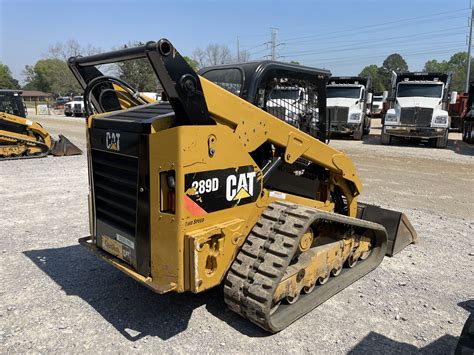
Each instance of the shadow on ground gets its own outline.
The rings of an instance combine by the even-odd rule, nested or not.
[[[424,347],[420,348],[413,345],[393,340],[381,334],[374,332],[370,332],[363,340],[347,353],[352,355],[365,354],[424,354],[428,355],[435,354],[449,354],[453,353],[457,343],[458,338],[447,334]]]
[[[216,288],[200,294],[185,293],[181,294],[171,293],[163,295],[158,295],[106,263],[97,258],[78,245],[61,248],[25,251],[25,255],[63,289],[67,295],[77,296],[84,300],[100,314],[104,319],[112,325],[126,338],[131,341],[135,341],[147,336],[157,336],[164,340],[168,339],[186,330],[193,311],[198,307],[205,306],[209,312],[245,335],[256,337],[269,336],[264,331],[226,308],[223,298],[222,288]]]
[[[470,313],[474,313],[474,299],[469,299],[471,300],[462,301],[464,302],[459,302],[458,305]]]
[[[419,348],[413,345],[393,340],[381,334],[374,332],[370,332],[366,337],[348,352],[353,355],[373,353],[382,354],[424,354],[428,355],[435,354],[450,354],[454,353],[458,342],[459,338],[451,335],[446,334],[433,342],[421,348]],[[472,314],[474,314],[474,299],[470,299],[462,302],[459,302],[458,305]]]

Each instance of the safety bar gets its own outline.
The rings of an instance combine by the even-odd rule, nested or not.
[[[79,56],[69,58],[68,64],[74,75],[85,91],[92,89],[89,84],[93,84],[99,77],[107,78],[96,66],[103,64],[116,63],[136,59],[147,59],[151,65],[166,94],[175,113],[177,125],[215,125],[215,121],[210,117],[199,77],[186,61],[175,49],[167,39],[162,39],[157,42],[151,41],[144,45],[136,47],[117,50],[100,54],[83,57]],[[93,91],[93,105],[99,110],[98,100],[101,94]]]

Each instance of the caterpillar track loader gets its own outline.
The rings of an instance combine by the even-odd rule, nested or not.
[[[401,213],[358,203],[362,185],[351,160],[343,153],[325,144],[325,88],[330,75],[329,71],[275,62],[268,62],[238,65],[207,79],[196,74],[167,39],[141,46],[85,57],[71,57],[67,63],[83,88],[87,112],[90,236],[79,239],[79,243],[129,276],[158,293],[175,292],[201,292],[222,284],[226,304],[233,310],[269,332],[278,332],[379,265],[385,254],[392,255],[413,241],[417,235],[406,217]],[[308,110],[310,115],[319,112],[319,140],[288,122],[286,114],[276,116],[264,110],[274,88],[280,91],[285,87],[303,86],[319,111]],[[137,92],[124,81],[103,74],[96,66],[137,59],[149,61],[170,103],[139,103]]]
[[[15,90],[0,90],[0,160],[20,159],[44,157],[49,154],[57,156],[72,155],[82,154],[82,151],[62,135],[59,135],[59,140],[55,141],[47,131],[38,123],[26,118],[26,110],[21,95],[23,91]]]

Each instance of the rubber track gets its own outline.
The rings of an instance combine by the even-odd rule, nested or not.
[[[238,313],[269,332],[278,332],[357,279],[374,269],[381,261],[385,252],[386,244],[386,233],[384,228],[380,225],[314,209],[299,205],[287,203],[277,202],[268,206],[250,233],[228,272],[224,285],[224,300],[230,309]],[[302,303],[302,297],[293,305],[281,305],[279,309],[274,315],[270,317],[270,311],[273,295],[299,245],[300,240],[304,233],[316,219],[327,219],[333,222],[346,224],[350,229],[352,221],[356,220],[359,224],[374,230],[378,230],[379,249],[374,258],[370,269],[358,273],[343,285],[333,283],[329,294],[322,294],[317,301],[313,302],[308,299]],[[286,312],[289,316],[278,316],[279,311],[286,306]],[[373,258],[369,257],[364,263]],[[291,312],[288,311],[291,306]]]
[[[16,138],[12,138],[18,141],[19,142],[23,142],[33,144],[37,146],[41,146],[43,148],[43,152],[38,154],[32,155],[26,155],[10,157],[4,157],[0,156],[0,161],[13,160],[24,159],[39,158],[47,156],[49,151],[49,147],[45,144],[41,142],[32,140],[28,140],[14,137]],[[11,139],[12,137],[5,135],[0,135],[0,137],[6,137]]]

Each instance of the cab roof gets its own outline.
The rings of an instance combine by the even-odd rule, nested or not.
[[[288,74],[291,78],[296,79],[308,80],[309,77],[314,79],[314,81],[327,81],[331,74],[330,70],[314,68],[297,64],[269,60],[257,61],[212,66],[203,68],[198,71],[198,74],[205,77],[206,73],[213,71],[231,69],[236,69],[240,71],[242,75],[242,89],[240,92],[240,97],[251,102],[255,96],[259,83],[265,79],[266,75],[273,75],[277,72],[288,72]]]

